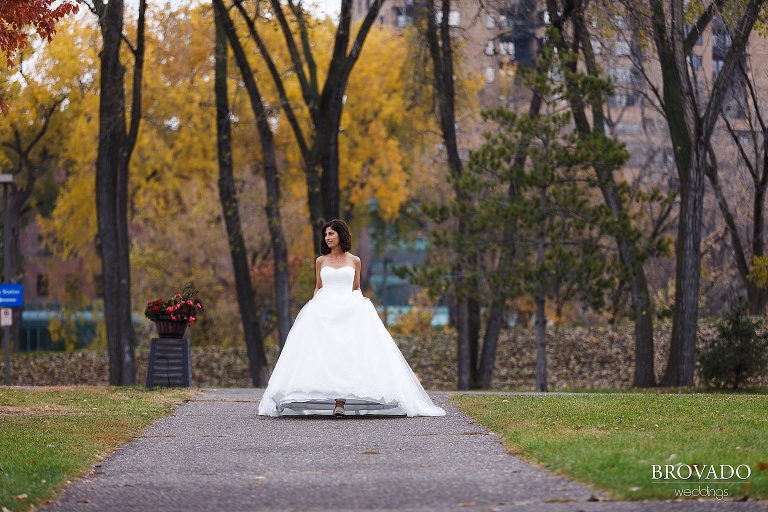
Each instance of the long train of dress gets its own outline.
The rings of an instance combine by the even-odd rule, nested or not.
[[[355,268],[346,266],[341,268],[323,267],[320,274],[323,286],[301,310],[292,327],[259,406],[259,414],[271,416],[308,414],[331,414],[336,399],[346,399],[345,411],[349,414],[368,414],[422,416],[438,416],[446,414],[443,409],[434,405],[414,374],[378,315],[372,303],[358,290],[352,291]]]

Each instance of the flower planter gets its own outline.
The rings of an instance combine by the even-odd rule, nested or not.
[[[167,319],[163,319],[154,321],[159,338],[183,338],[187,328],[188,322],[186,321],[179,321]]]
[[[202,304],[195,298],[196,290],[192,283],[188,283],[181,293],[177,293],[167,300],[161,299],[148,302],[145,311],[145,316],[155,323],[159,338],[174,339],[182,339],[188,326],[194,324],[202,309]]]

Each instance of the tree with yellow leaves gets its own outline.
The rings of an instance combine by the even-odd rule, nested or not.
[[[339,145],[338,140],[345,95],[351,73],[360,56],[366,38],[378,16],[383,0],[375,0],[368,5],[365,16],[356,31],[352,30],[352,0],[342,0],[338,22],[330,45],[313,46],[313,30],[318,24],[300,2],[270,0],[268,7],[258,2],[251,5],[238,0],[232,5],[248,28],[248,34],[264,61],[278,93],[281,112],[290,126],[300,150],[305,176],[310,221],[313,227],[313,245],[319,253],[322,224],[327,220],[340,217],[339,200]],[[275,49],[268,47],[261,31],[273,29],[276,24],[285,40],[281,47],[288,49],[291,72],[286,76],[299,81],[302,102],[293,101],[288,94],[284,74],[276,64]],[[229,5],[223,0],[213,0],[220,13],[228,12]],[[320,61],[317,54],[327,47],[332,48],[328,61]],[[307,125],[300,122],[298,110],[304,110],[311,122]],[[231,33],[230,44],[235,45]]]
[[[4,228],[9,232],[11,275],[7,276],[8,282],[22,282],[24,269],[22,263],[25,255],[21,255],[19,240],[22,225],[27,224],[37,214],[47,214],[53,207],[57,192],[56,178],[67,157],[69,142],[68,124],[71,119],[68,110],[72,100],[79,97],[79,88],[74,76],[68,67],[69,59],[74,57],[66,51],[66,45],[41,45],[35,44],[22,51],[21,64],[16,68],[0,71],[2,78],[12,85],[12,91],[16,99],[13,107],[0,125],[0,163],[3,173],[13,175],[14,183],[9,189],[8,218],[4,219]],[[14,333],[14,340],[17,336],[21,311],[17,309]],[[35,66],[26,67],[25,62],[35,62]],[[63,25],[65,32],[68,23],[64,21]],[[55,80],[50,78],[55,75],[59,77]]]
[[[128,193],[132,310],[141,310],[147,299],[172,293],[179,282],[194,281],[206,306],[206,314],[194,327],[195,344],[240,342],[244,330],[238,326],[239,312],[233,305],[239,278],[235,277],[223,208],[216,194],[218,178],[215,93],[213,10],[208,6],[148,10],[142,119],[130,168]],[[374,200],[386,215],[396,215],[413,190],[440,182],[418,174],[426,166],[419,158],[432,121],[420,104],[409,103],[408,91],[401,86],[406,50],[393,33],[372,29],[369,37],[375,44],[367,46],[350,78],[339,140],[341,203],[350,216],[365,211]],[[67,32],[73,56],[80,52],[82,62],[73,59],[68,68],[73,76],[87,84],[66,107],[69,133],[80,142],[61,149],[67,156],[67,180],[63,183],[51,217],[40,219],[49,247],[63,257],[86,257],[97,273],[100,263],[93,249],[97,233],[93,201],[97,126],[98,85],[88,81],[97,75],[98,32],[83,22]],[[255,117],[237,69],[226,72],[232,137],[232,181],[237,196],[249,276],[253,284],[257,310],[265,337],[273,330],[275,303],[273,257],[266,208],[269,199]],[[258,81],[270,117],[280,189],[279,209],[285,226],[288,275],[292,282],[314,278],[306,196],[306,183],[300,148],[279,105],[280,95],[270,79]],[[319,60],[331,57],[321,49],[334,38],[335,26],[319,21],[310,33]],[[290,305],[293,312],[307,297],[308,285],[295,286]],[[252,46],[248,57],[257,77],[269,72]],[[301,102],[299,82],[286,80],[286,95]],[[266,41],[277,49],[282,37],[279,32],[265,32]],[[304,109],[300,122],[309,125],[310,118]],[[55,81],[57,72],[52,70],[48,80]],[[132,72],[129,60],[126,73]]]

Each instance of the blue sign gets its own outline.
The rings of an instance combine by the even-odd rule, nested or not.
[[[0,284],[0,307],[21,307],[23,304],[23,284]]]

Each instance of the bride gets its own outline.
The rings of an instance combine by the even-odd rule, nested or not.
[[[308,414],[333,414],[339,418],[347,414],[367,414],[425,416],[441,416],[446,412],[432,403],[377,314],[374,306],[360,291],[360,258],[348,252],[351,248],[351,232],[344,221],[334,220],[324,224],[320,255],[316,261],[316,287],[314,296],[301,310],[292,327],[259,406],[259,414],[269,416]]]

